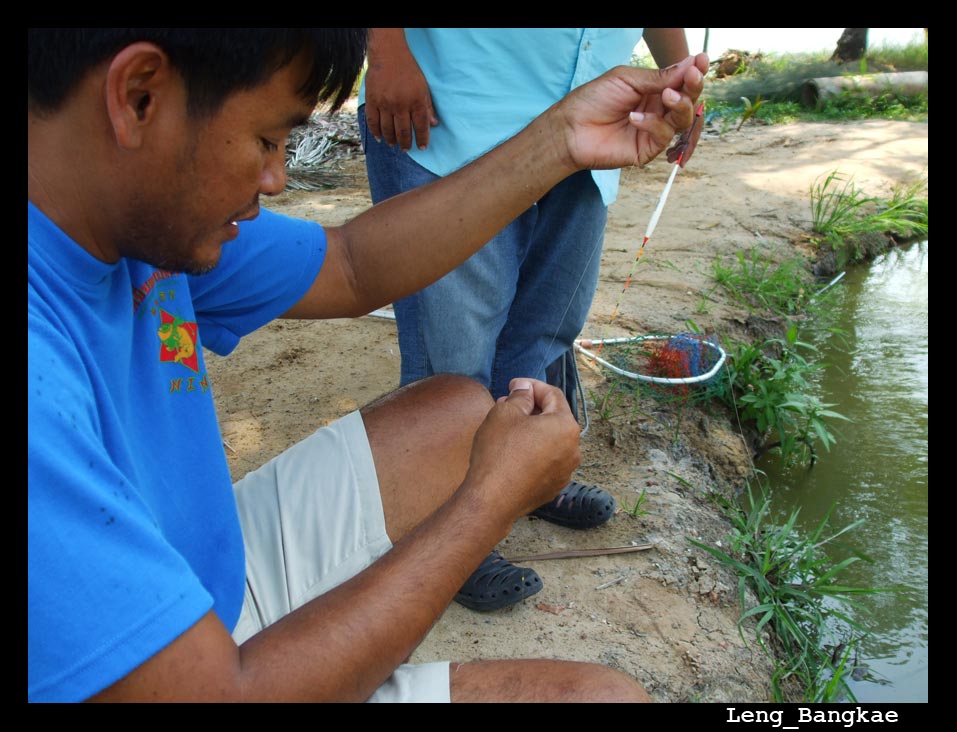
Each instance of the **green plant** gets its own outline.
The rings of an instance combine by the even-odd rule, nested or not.
[[[853,181],[841,175],[838,170],[823,176],[819,176],[811,186],[810,195],[813,231],[823,236],[840,238],[860,229],[860,221],[867,221],[868,208],[875,204],[875,199],[867,196],[854,185]]]
[[[756,116],[764,123],[768,125],[792,123],[801,119],[804,117],[804,111],[799,103],[792,101],[788,101],[772,102],[765,100]]]
[[[768,491],[762,486],[760,497],[756,499],[749,483],[747,489],[748,504],[744,509],[719,496],[712,497],[730,522],[732,531],[727,552],[694,540],[688,540],[734,571],[738,577],[738,593],[743,610],[738,629],[745,641],[744,626],[751,619],[755,619],[754,636],[761,648],[776,661],[772,682],[776,701],[785,701],[785,683],[795,680],[801,684],[804,701],[837,701],[841,696],[854,697],[845,680],[846,660],[860,637],[835,641],[843,629],[865,630],[845,610],[862,608],[852,599],[860,595],[884,592],[889,588],[858,588],[840,584],[837,576],[850,565],[868,557],[841,544],[851,555],[833,565],[822,548],[864,523],[862,519],[827,535],[831,512],[805,537],[795,529],[799,513],[796,509],[782,525],[772,520]],[[777,646],[769,647],[762,636],[765,629],[771,630]],[[840,658],[827,650],[829,644],[847,649]],[[749,606],[748,589],[753,593],[755,604]]]
[[[759,108],[752,111],[751,116],[765,124],[783,124],[797,121],[804,116],[804,111],[798,102],[790,101],[781,101],[777,102],[761,97],[761,103]],[[741,105],[716,100],[708,101],[708,116],[710,120],[718,120],[719,127],[718,132],[719,137],[726,134],[736,120],[744,123],[743,115],[746,110],[742,110]],[[735,129],[741,129],[739,124]]]
[[[724,288],[732,298],[749,309],[757,307],[778,315],[792,315],[806,309],[809,304],[811,276],[803,257],[796,257],[779,264],[773,263],[770,258],[753,248],[748,252],[737,252],[735,259],[738,267],[728,266],[720,256],[713,261],[713,276],[718,285]]]
[[[625,507],[626,512],[637,518],[648,514],[647,510],[642,508],[647,499],[646,490],[643,488],[640,495],[636,497],[634,505],[630,507],[626,506]]]
[[[844,252],[851,261],[863,259],[867,253],[862,249],[862,242],[872,235],[890,235],[908,239],[924,236],[928,233],[928,217],[927,182],[922,179],[894,187],[890,199],[867,195],[856,186],[851,178],[846,177],[837,170],[817,178],[810,188],[810,196],[813,231],[822,237],[834,249]]]
[[[738,125],[737,130],[741,129],[745,122],[756,114],[763,104],[761,94],[758,94],[753,104],[747,97],[741,97],[741,99],[744,103],[745,107],[744,112]]]
[[[848,420],[844,416],[829,408],[835,405],[824,403],[813,394],[812,376],[825,365],[809,362],[798,350],[816,351],[814,345],[797,341],[797,324],[790,324],[783,339],[769,339],[759,344],[739,344],[729,350],[729,389],[719,395],[728,405],[738,409],[742,421],[753,421],[759,436],[771,435],[757,455],[772,449],[779,450],[784,467],[791,467],[797,464],[813,464],[816,459],[815,443],[819,442],[828,451],[836,439],[829,424],[830,420]]]
[[[882,94],[870,95],[848,91],[827,100],[822,107],[808,114],[808,121],[842,121],[874,118],[919,121],[925,121],[928,113],[928,99],[926,93],[910,95],[904,95],[889,91]]]
[[[617,409],[624,399],[625,395],[621,388],[622,384],[621,380],[615,379],[610,384],[602,396],[596,392],[590,392],[592,402],[597,405],[599,419],[604,422],[608,422],[612,420]]]
[[[866,54],[869,68],[881,71],[891,71],[928,70],[928,46],[925,35],[925,40],[907,44],[880,44],[869,47]]]
[[[686,488],[690,489],[694,488],[690,482],[678,475],[669,471],[665,471],[667,475],[671,476],[673,478],[680,484]]]

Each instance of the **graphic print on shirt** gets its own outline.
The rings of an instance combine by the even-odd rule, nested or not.
[[[161,309],[160,314],[161,324],[157,332],[159,338],[161,342],[160,351],[160,361],[179,363],[198,373],[198,361],[197,348],[198,328],[196,322],[187,322]]]
[[[153,270],[142,284],[133,288],[133,309],[136,316],[153,322],[143,324],[158,341],[158,354],[160,363],[168,364],[169,390],[170,394],[206,393],[209,388],[208,377],[203,368],[197,322],[190,306],[183,313],[176,304],[177,292],[183,286],[182,275],[164,270]]]

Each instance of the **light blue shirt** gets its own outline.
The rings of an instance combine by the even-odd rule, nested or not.
[[[405,35],[410,49],[427,79],[439,126],[432,128],[428,149],[420,150],[415,142],[409,154],[416,162],[437,175],[445,176],[463,166],[519,132],[541,113],[573,89],[595,78],[616,65],[627,65],[644,29],[637,28],[406,28]],[[618,192],[619,170],[592,171],[606,206],[614,201]],[[359,102],[363,104],[365,89],[362,85]]]

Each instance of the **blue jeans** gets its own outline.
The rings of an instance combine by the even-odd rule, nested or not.
[[[394,303],[401,356],[401,385],[438,373],[455,373],[469,376],[488,386],[494,398],[508,393],[509,380],[518,376],[545,379],[546,368],[571,349],[584,324],[596,289],[607,210],[589,172],[584,170],[562,181],[464,263],[427,288]],[[373,203],[429,183],[438,178],[397,148],[375,140],[367,131],[363,108],[359,109],[358,118]]]

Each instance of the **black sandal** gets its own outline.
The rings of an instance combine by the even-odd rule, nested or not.
[[[565,527],[579,529],[594,528],[608,521],[615,512],[615,500],[609,493],[595,486],[587,486],[572,480],[555,499],[533,511],[530,515],[535,516]]]
[[[534,570],[513,565],[497,552],[492,551],[482,562],[478,568],[469,578],[454,598],[456,602],[470,609],[481,611],[500,609],[519,602],[541,590],[543,582]]]

